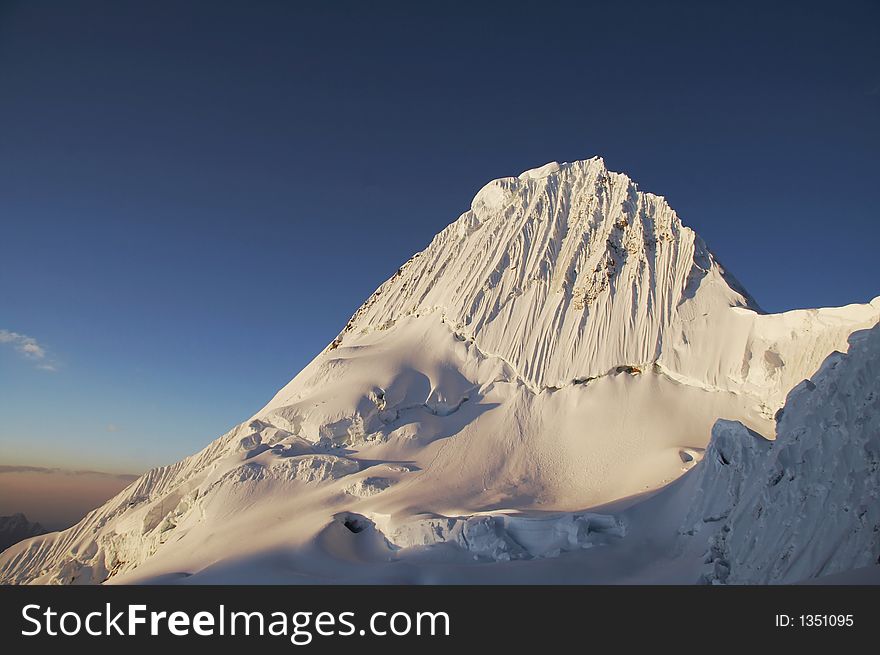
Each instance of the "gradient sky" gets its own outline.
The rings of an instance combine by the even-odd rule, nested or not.
[[[484,182],[543,164],[602,155],[611,169],[629,173],[643,189],[664,195],[768,311],[866,301],[879,293],[877,184],[880,177],[880,2],[796,3],[554,3],[405,3],[391,5],[275,2],[206,3],[152,2],[0,2],[0,463],[135,472],[188,455],[254,412],[333,338],[362,300],[468,205]]]

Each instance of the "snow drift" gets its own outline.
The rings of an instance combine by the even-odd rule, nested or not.
[[[644,544],[673,542],[694,483],[645,499],[698,465],[717,419],[735,421],[756,434],[773,435],[775,417],[792,387],[813,374],[830,352],[846,349],[848,336],[880,319],[880,298],[864,305],[766,315],[661,197],[641,191],[627,176],[608,171],[600,158],[584,161],[548,165],[485,185],[467,210],[369,297],[335,339],[261,410],[191,458],[149,472],[73,528],[19,544],[0,556],[0,581],[19,583],[169,582],[325,582],[554,581],[561,571],[597,571],[590,562],[619,558],[611,578],[564,576],[564,581],[619,581],[662,557]],[[733,518],[739,497],[727,499],[704,484],[704,494],[714,497],[707,510]],[[699,561],[679,570],[683,581],[697,580]],[[650,521],[643,518],[645,503],[654,503]]]

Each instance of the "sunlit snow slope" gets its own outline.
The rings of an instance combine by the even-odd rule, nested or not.
[[[624,552],[640,532],[632,508],[645,495],[671,483],[700,460],[717,419],[734,420],[763,435],[773,435],[775,414],[794,385],[812,375],[831,351],[846,350],[850,333],[878,323],[880,303],[765,315],[661,197],[643,192],[625,175],[608,171],[600,158],[550,165],[487,183],[464,214],[405,264],[362,305],[336,339],[258,413],[189,459],[150,472],[68,531],[30,539],[0,556],[0,581],[9,582],[193,581],[198,582],[318,582],[557,581],[559,568],[587,554]]]

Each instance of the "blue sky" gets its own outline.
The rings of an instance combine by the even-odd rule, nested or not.
[[[0,463],[137,471],[188,455],[251,414],[331,340],[363,299],[464,209],[484,182],[545,163],[603,155],[610,168],[630,173],[644,189],[663,194],[768,311],[863,302],[879,294],[877,184],[880,171],[880,4],[868,1],[833,3],[583,3],[418,3],[304,8],[306,3],[80,2],[3,2],[0,6],[0,331]]]

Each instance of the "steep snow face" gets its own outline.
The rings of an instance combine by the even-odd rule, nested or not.
[[[848,354],[832,353],[814,376],[798,385],[789,395],[777,427],[776,442],[767,442],[738,423],[720,422],[713,431],[713,441],[701,466],[701,479],[694,508],[685,525],[686,534],[710,533],[707,580],[713,582],[746,583],[790,583],[880,563],[880,332],[879,326],[852,334]]]
[[[496,179],[479,190],[469,210],[436,236],[427,248],[410,259],[359,308],[328,350],[377,342],[404,319],[432,316],[456,336],[503,363],[531,390],[555,389],[614,373],[623,366],[643,370],[656,367],[680,382],[716,390],[749,394],[759,401],[766,416],[771,419],[792,386],[813,372],[831,349],[843,347],[851,330],[872,325],[880,315],[880,301],[837,309],[799,310],[777,315],[763,315],[747,292],[718,262],[702,240],[678,218],[663,197],[643,192],[628,176],[608,171],[601,158],[562,164],[554,162],[514,177]],[[308,368],[275,396],[258,417],[290,404],[309,372]]]
[[[450,569],[441,562],[502,567],[504,558],[520,560],[510,574],[536,580],[528,571],[549,571],[539,561],[627,547],[626,517],[591,510],[612,503],[621,508],[677,479],[700,460],[717,419],[736,421],[759,434],[773,434],[775,414],[794,385],[812,374],[830,351],[845,349],[849,334],[880,320],[880,303],[770,315],[762,312],[662,198],[641,192],[627,176],[607,171],[600,159],[544,166],[485,185],[468,210],[367,299],[338,337],[260,411],[197,454],[173,465],[153,470],[69,530],[28,540],[0,555],[0,581],[72,583],[114,581],[422,581],[429,566],[431,581],[497,579],[497,569]],[[725,517],[736,500],[716,493],[712,513]],[[710,457],[737,452],[716,446]],[[668,527],[673,539],[680,515]]]
[[[637,365],[657,360],[667,328],[677,321],[679,304],[692,300],[702,309],[736,306],[756,308],[753,302],[724,272],[697,234],[685,227],[663,198],[642,192],[626,175],[609,172],[600,158],[565,164],[551,163],[518,176],[491,181],[474,198],[471,209],[439,234],[427,249],[410,260],[361,307],[334,344],[355,342],[359,335],[388,328],[406,316],[437,312],[454,330],[478,343],[481,349],[510,363],[526,383],[534,387],[563,386],[575,378],[601,375],[622,364]]]

